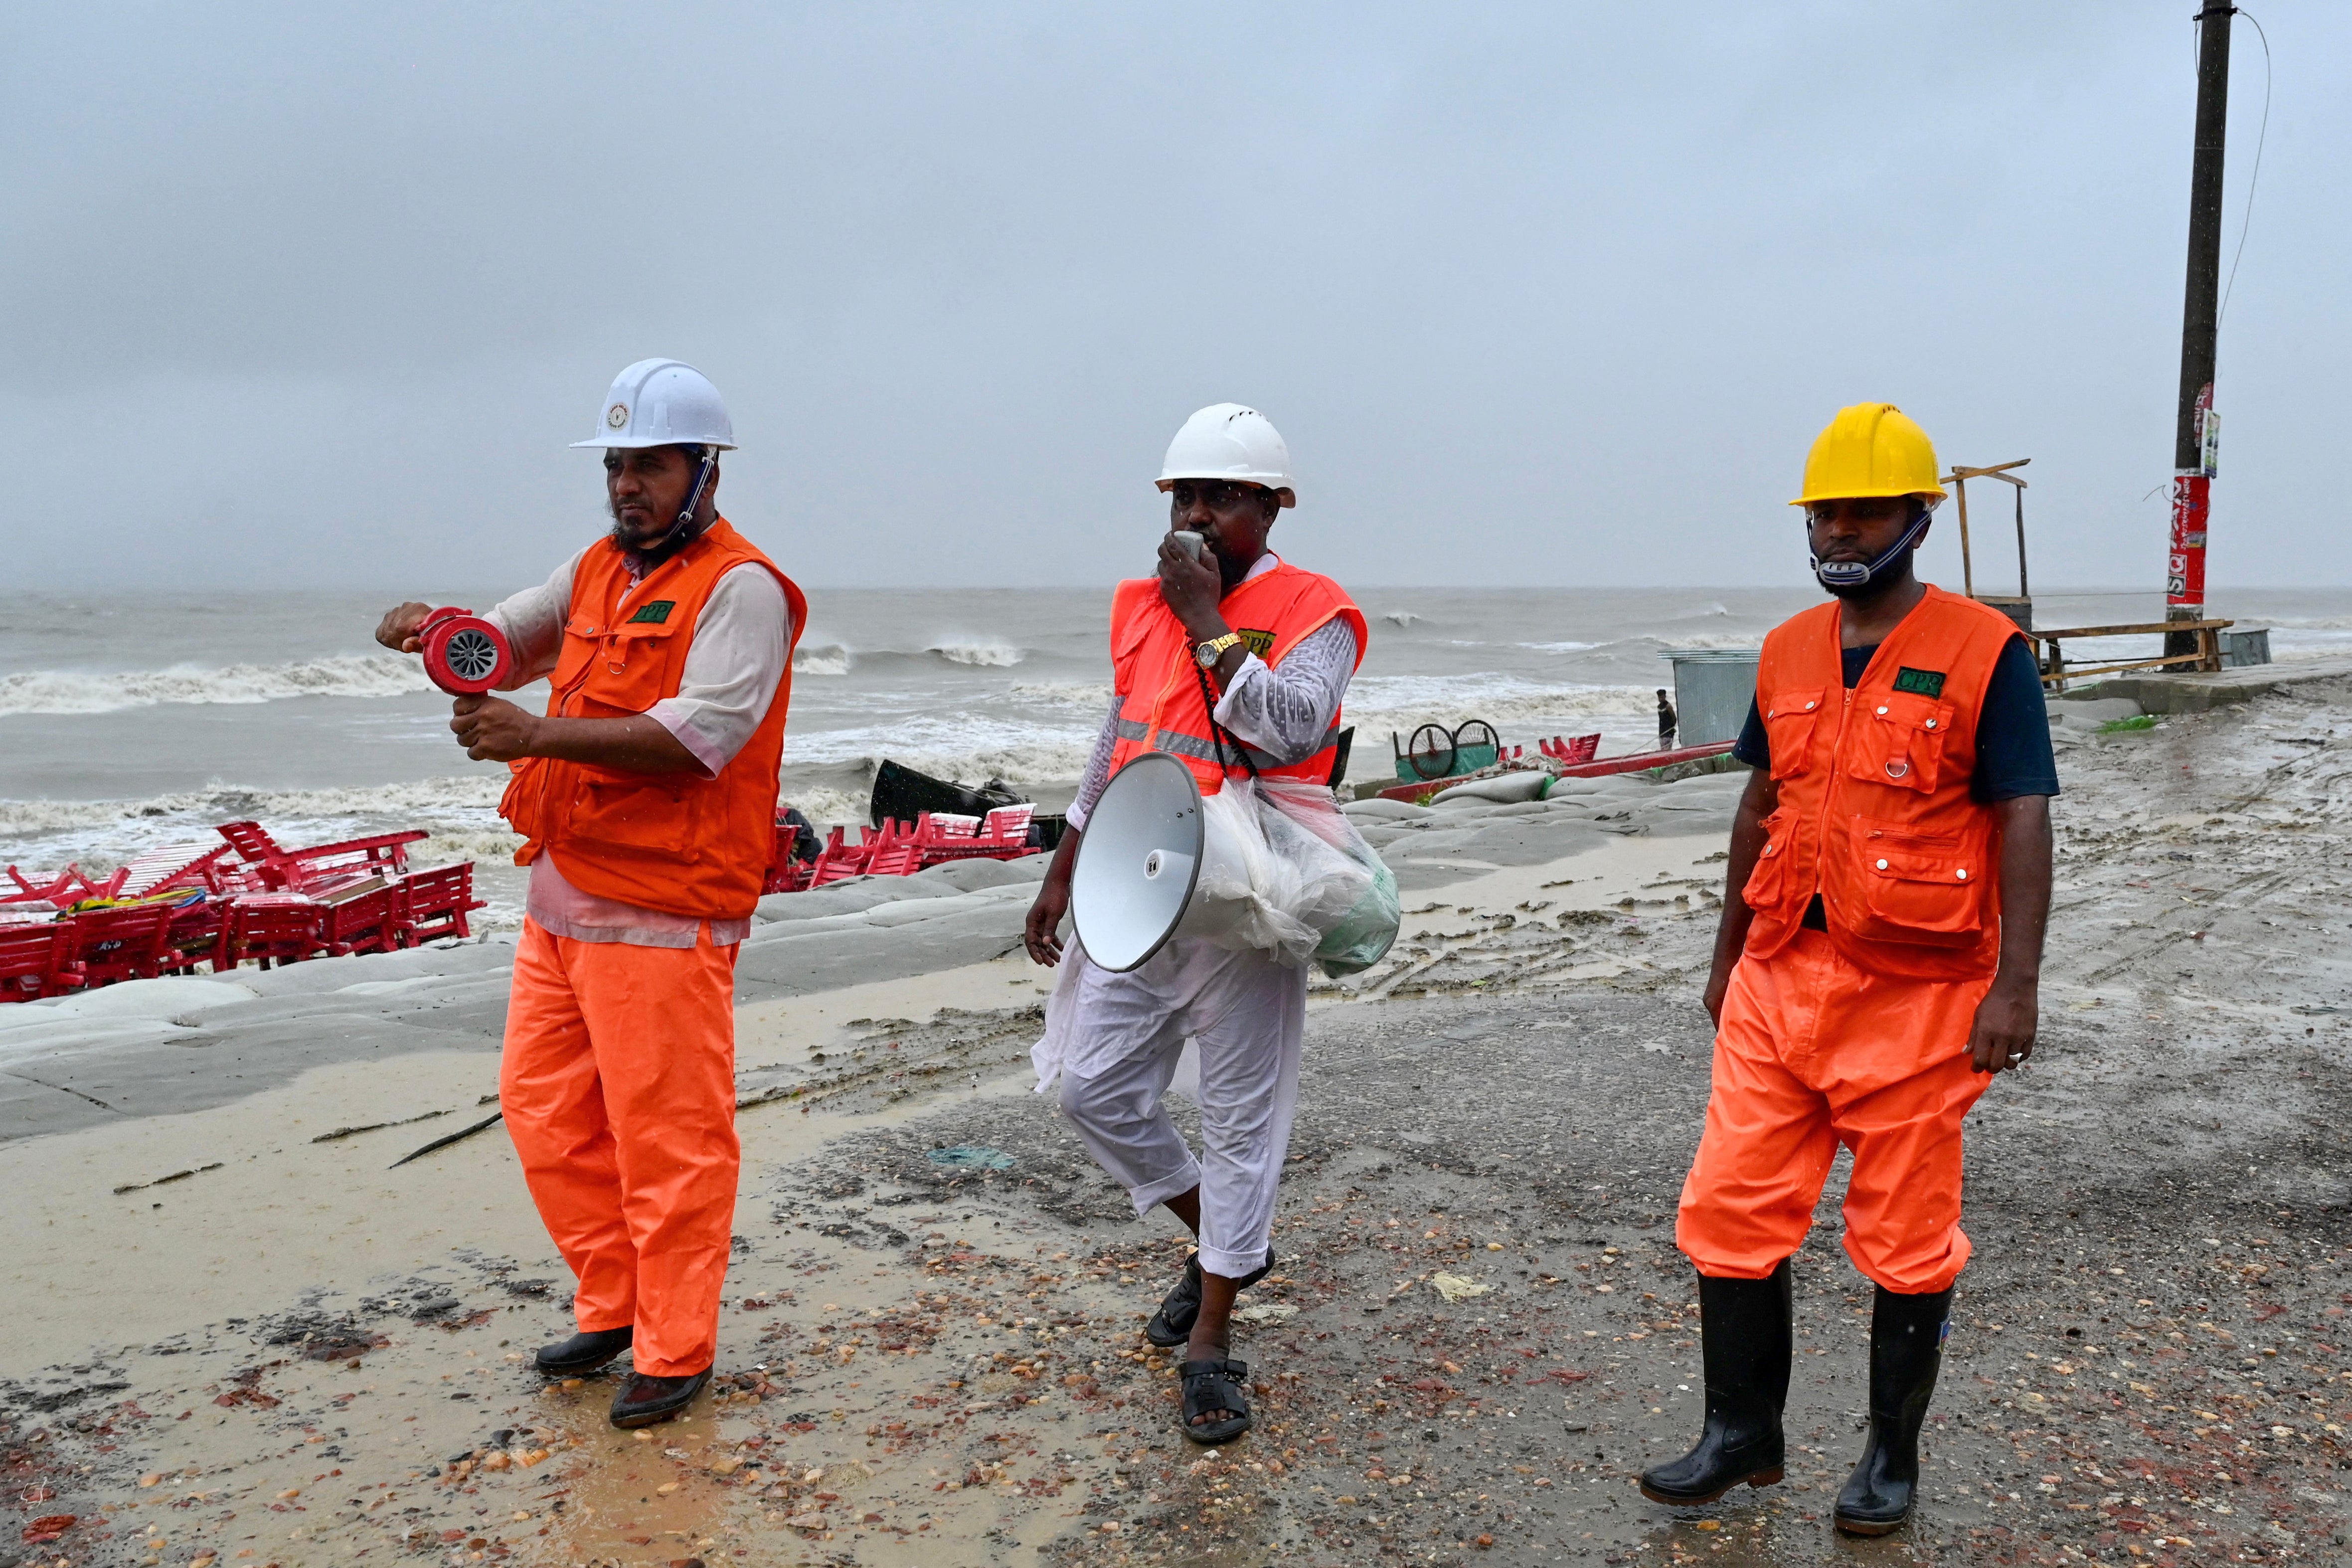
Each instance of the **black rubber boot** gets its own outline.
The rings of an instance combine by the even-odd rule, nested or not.
[[[612,1405],[609,1419],[614,1426],[625,1429],[646,1426],[671,1418],[685,1409],[710,1380],[712,1370],[708,1368],[697,1373],[681,1376],[657,1376],[635,1373],[624,1379]]]
[[[1681,1458],[1643,1472],[1640,1491],[1653,1501],[1683,1507],[1711,1502],[1739,1483],[1760,1487],[1780,1482],[1785,1470],[1782,1418],[1791,1364],[1792,1301],[1790,1264],[1785,1259],[1761,1281],[1699,1277],[1706,1400],[1705,1426],[1696,1446]]]
[[[1906,1521],[1912,1510],[1918,1477],[1918,1438],[1939,1369],[1942,1342],[1948,1331],[1952,1290],[1919,1295],[1898,1294],[1881,1288],[1876,1293],[1872,1324],[1868,1436],[1864,1452],[1836,1500],[1835,1528],[1849,1534],[1874,1536],[1892,1532]]]
[[[535,1369],[547,1376],[577,1376],[603,1367],[632,1346],[634,1331],[631,1325],[614,1330],[576,1333],[562,1342],[541,1347],[535,1357]]]

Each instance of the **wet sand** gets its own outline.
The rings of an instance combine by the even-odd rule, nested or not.
[[[2062,719],[2063,855],[2039,1067],[1997,1083],[1970,1123],[1970,1268],[1931,1428],[1927,1502],[1909,1531],[1876,1544],[1834,1542],[1825,1507],[1858,1445],[1868,1289],[1836,1250],[1838,1176],[1799,1264],[1800,1341],[1790,1482],[1678,1515],[1641,1501],[1630,1474],[1688,1441],[1699,1400],[1691,1278],[1671,1244],[1672,1206],[1705,1100],[1708,1030],[1696,1007],[1734,777],[1600,790],[1568,805],[1407,813],[1375,829],[1416,910],[1388,964],[1315,994],[1301,1119],[1279,1220],[1276,1276],[1248,1293],[1235,1352],[1252,1363],[1260,1429],[1212,1454],[1176,1433],[1171,1366],[1138,1332],[1184,1255],[1172,1221],[1136,1219],[1026,1079],[1044,975],[1000,946],[1026,900],[1005,895],[917,921],[770,933],[854,977],[856,955],[931,924],[929,968],[892,949],[889,978],[748,996],[740,1020],[744,1169],[715,1394],[682,1421],[632,1436],[604,1424],[609,1378],[545,1385],[521,1358],[565,1328],[564,1282],[496,1128],[394,1172],[394,1157],[494,1110],[495,1037],[322,1061],[200,1107],[107,1114],[3,1144],[0,1447],[10,1504],[0,1562],[241,1565],[400,1562],[857,1563],[1406,1562],[2340,1561],[2351,1362],[2343,1355],[2347,967],[2340,956],[2352,690],[2327,685],[2119,735]]]

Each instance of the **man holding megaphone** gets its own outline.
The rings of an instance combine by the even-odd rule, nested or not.
[[[1228,1319],[1237,1292],[1270,1271],[1273,1208],[1296,1106],[1307,975],[1268,952],[1178,934],[1136,968],[1118,973],[1091,963],[1075,940],[1054,1004],[1066,1013],[1067,1046],[1041,1068],[1060,1074],[1060,1105],[1101,1165],[1128,1190],[1139,1215],[1163,1205],[1194,1233],[1201,1245],[1145,1332],[1163,1349],[1182,1345],[1183,1431],[1197,1443],[1223,1443],[1250,1429],[1245,1363],[1230,1358]],[[1084,826],[1111,778],[1130,761],[1161,752],[1181,761],[1207,795],[1234,778],[1333,784],[1343,695],[1367,645],[1366,619],[1337,583],[1284,562],[1266,548],[1278,510],[1296,505],[1286,443],[1262,413],[1226,403],[1193,414],[1172,440],[1157,486],[1172,502],[1154,577],[1125,581],[1115,591],[1110,630],[1117,694],[1068,816],[1069,825],[1026,922],[1026,949],[1039,964],[1056,965]],[[1198,1046],[1202,1156],[1196,1160],[1162,1104],[1187,1037]]]

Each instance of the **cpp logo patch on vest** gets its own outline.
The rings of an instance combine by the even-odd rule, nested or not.
[[[1267,656],[1275,641],[1275,635],[1272,631],[1244,628],[1238,628],[1236,633],[1245,647],[1262,659]]]
[[[646,604],[628,618],[628,624],[665,624],[675,606],[675,601],[656,600]]]
[[[1947,678],[1946,672],[1922,670],[1905,667],[1899,669],[1893,684],[1895,690],[1921,695],[1930,699],[1939,699]]]

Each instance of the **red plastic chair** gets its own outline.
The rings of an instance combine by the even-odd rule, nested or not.
[[[165,931],[162,963],[167,972],[179,974],[194,974],[202,963],[216,954],[227,902],[208,893],[200,893],[173,907]]]
[[[322,950],[320,936],[323,908],[304,895],[282,893],[268,893],[237,898],[225,910],[215,951],[214,972],[229,972],[249,959],[263,967],[307,960]]]
[[[77,932],[71,921],[54,921],[50,922],[0,925],[0,1003],[22,1002],[64,994],[81,987],[83,981],[76,957]]]
[[[218,826],[217,830],[269,889],[308,891],[315,884],[371,871],[395,876],[406,870],[406,846],[430,837],[425,830],[415,829],[289,850],[279,846],[257,821],[244,820]]]
[[[86,985],[94,987],[138,978],[153,978],[163,972],[167,931],[173,910],[168,903],[86,910],[71,918],[77,932],[77,953]]]
[[[879,876],[908,876],[920,868],[923,840],[929,823],[929,814],[924,813],[913,826],[887,819],[876,837],[870,838],[872,848],[866,860],[866,874]]]
[[[78,866],[69,866],[48,883],[37,885],[28,880],[15,864],[5,867],[5,874],[15,885],[16,890],[0,894],[0,903],[31,902],[67,903],[80,896],[74,889],[80,879]]]
[[[400,946],[412,947],[449,937],[465,938],[470,934],[467,912],[485,906],[471,896],[472,862],[465,862],[410,874],[394,885]]]
[[[934,831],[922,842],[921,865],[928,867],[956,859],[983,858],[1005,859],[1017,858],[1033,852],[1027,841],[1034,806],[1024,804],[994,808],[983,818],[954,817],[930,820]]]
[[[392,884],[379,884],[361,889],[324,900],[320,936],[329,956],[392,951],[400,942],[401,919],[399,890]]]
[[[184,888],[220,892],[220,864],[233,852],[231,845],[196,842],[161,846],[139,855],[123,868],[118,892],[124,898]]]
[[[879,834],[869,836],[862,828],[860,842],[852,846],[845,841],[845,828],[835,826],[810,875],[809,888],[820,887],[866,874],[873,856],[881,842]]]

